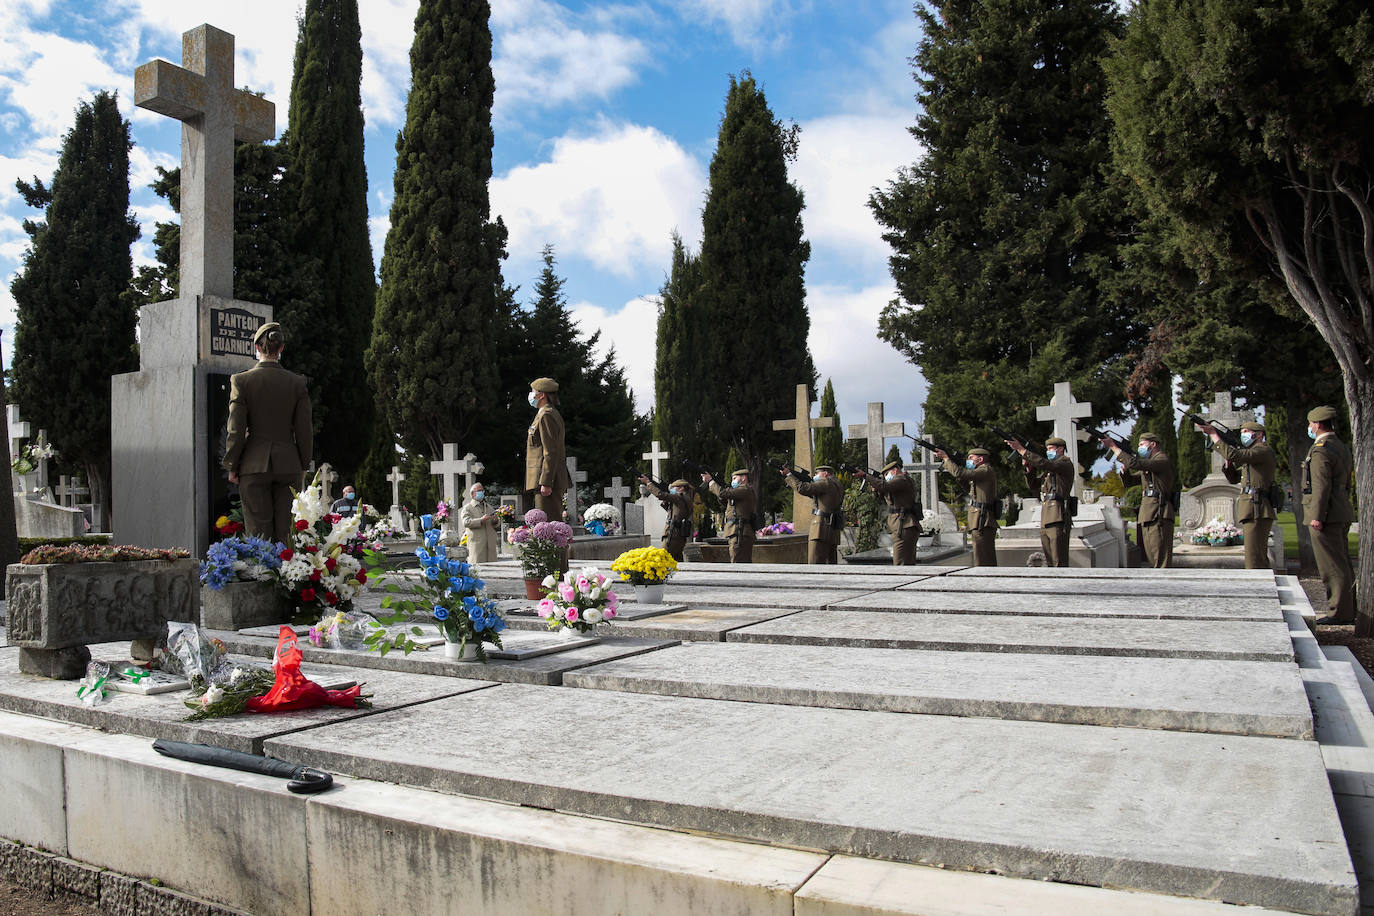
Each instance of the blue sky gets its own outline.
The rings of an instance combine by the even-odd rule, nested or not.
[[[699,0],[604,2],[493,0],[496,83],[493,212],[503,216],[511,235],[503,275],[529,300],[545,243],[554,245],[570,303],[583,328],[614,344],[642,409],[651,407],[655,298],[670,263],[670,233],[676,229],[694,251],[700,244],[700,213],[729,76],[747,69],[762,83],[775,116],[802,126],[800,153],[790,172],[806,195],[805,228],[813,250],[807,273],[812,352],[822,381],[833,379],[844,424],[864,422],[867,401],[885,401],[887,420],[902,420],[914,434],[925,387],[916,369],[875,336],[878,311],[895,296],[879,228],[864,205],[867,195],[920,155],[907,129],[916,116],[909,62],[919,33],[909,0]],[[278,131],[285,127],[299,4],[280,0],[205,2],[194,0],[6,0],[0,7],[0,318],[7,365],[15,311],[8,287],[28,242],[20,222],[32,216],[14,189],[15,178],[50,177],[76,105],[99,89],[117,90],[133,131],[133,208],[145,231],[134,250],[135,264],[151,261],[152,224],[171,213],[146,187],[156,165],[175,166],[180,153],[177,123],[131,106],[133,71],[155,56],[180,64],[180,33],[205,21],[236,35],[236,84],[264,91],[277,106]],[[361,0],[367,161],[374,264],[380,264],[391,199],[395,136],[403,121],[416,0]]]

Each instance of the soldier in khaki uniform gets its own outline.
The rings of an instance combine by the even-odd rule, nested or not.
[[[556,407],[559,384],[551,378],[538,378],[532,382],[528,400],[531,407],[537,408],[537,413],[528,430],[526,451],[525,490],[536,508],[542,510],[550,520],[561,521],[564,517],[563,499],[570,482],[566,464],[564,423]]]
[[[1210,436],[1218,452],[1225,460],[1222,470],[1228,482],[1242,485],[1242,494],[1236,499],[1236,516],[1242,527],[1247,569],[1271,568],[1268,553],[1269,536],[1277,513],[1272,496],[1275,480],[1277,460],[1272,448],[1265,442],[1266,432],[1262,424],[1251,421],[1242,424],[1240,432],[1241,447],[1236,448],[1223,441],[1219,433],[1209,425],[1195,427]]]
[[[1176,473],[1171,460],[1161,449],[1159,437],[1150,431],[1139,436],[1136,454],[1125,453],[1114,440],[1106,439],[1102,440],[1112,451],[1124,470],[1141,474],[1143,493],[1137,520],[1140,540],[1147,564],[1154,568],[1168,568],[1171,562],[1176,512],[1174,497],[1176,490]]]
[[[887,505],[887,529],[892,537],[893,565],[914,565],[918,539],[921,532],[922,507],[912,479],[906,474],[900,461],[893,461],[882,467],[882,481],[870,481],[870,487],[875,496]],[[859,469],[856,476],[867,477],[867,472]]]
[[[1073,481],[1075,469],[1067,454],[1067,443],[1061,437],[1051,437],[1045,441],[1046,453],[1044,457],[1029,451],[1019,440],[1004,440],[1022,457],[1024,467],[1041,471],[1041,543],[1048,565],[1054,567],[1067,567],[1069,563],[1069,543],[1072,518],[1068,503],[1073,495]]]
[[[802,495],[813,498],[813,508],[808,543],[808,563],[815,564],[833,565],[838,563],[838,549],[844,525],[844,515],[842,508],[844,497],[844,489],[835,477],[833,468],[823,465],[816,468],[813,480],[809,482],[801,482],[787,470],[782,470],[787,486]]]
[[[247,534],[291,544],[293,489],[302,488],[304,470],[310,463],[313,451],[312,409],[305,378],[282,367],[279,361],[284,348],[284,339],[279,323],[269,321],[259,328],[252,339],[259,363],[254,368],[231,376],[227,445],[222,465],[228,472],[228,480],[239,485]]]
[[[941,449],[934,453],[943,461],[945,471],[969,486],[967,526],[973,546],[974,566],[997,566],[995,543],[998,531],[997,494],[997,478],[995,469],[988,463],[992,453],[982,448],[973,448],[969,453],[963,466],[959,466]]]
[[[669,514],[662,536],[661,546],[671,554],[679,563],[683,561],[683,555],[686,541],[693,535],[693,498],[690,484],[684,479],[678,479],[669,484],[666,490],[657,487],[647,475],[640,475],[639,479],[649,492],[661,500],[661,505]]]
[[[746,468],[733,471],[730,488],[722,488],[709,474],[703,473],[700,478],[727,507],[725,518],[725,534],[729,543],[731,563],[751,563],[756,534],[753,521],[757,500],[757,495],[749,483],[749,473]]]
[[[1303,514],[1312,531],[1312,543],[1318,568],[1327,590],[1329,615],[1318,619],[1317,624],[1349,624],[1355,621],[1353,586],[1354,576],[1349,556],[1348,535],[1354,514],[1348,491],[1354,462],[1349,448],[1337,438],[1333,430],[1337,414],[1333,407],[1321,406],[1308,413],[1308,435],[1315,440],[1304,462],[1302,496]]]

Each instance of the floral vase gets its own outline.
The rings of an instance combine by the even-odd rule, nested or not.
[[[525,594],[525,598],[533,600],[537,600],[544,597],[544,592],[542,584],[543,578],[524,578]]]
[[[660,605],[664,603],[664,583],[654,583],[652,584],[634,585],[634,592],[637,603],[648,605]]]
[[[453,661],[475,661],[477,657],[476,645],[474,641],[470,640],[466,643],[446,641],[444,645],[444,652],[447,659]]]
[[[570,640],[578,638],[583,634],[575,627],[568,625],[560,626],[556,631],[556,635],[560,638],[566,640]]]

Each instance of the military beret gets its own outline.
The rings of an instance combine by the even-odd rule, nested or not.
[[[895,460],[886,464],[881,470],[882,474],[895,469],[903,469],[902,461]]]
[[[1266,432],[1264,425],[1255,421],[1248,421],[1241,424],[1241,429],[1249,431],[1262,433]]]
[[[1318,422],[1329,423],[1337,420],[1337,412],[1335,408],[1330,406],[1319,406],[1310,411],[1307,416],[1308,422]]]
[[[971,456],[980,456],[986,458],[991,457],[991,453],[989,450],[979,447],[970,449],[968,454]]]
[[[1052,437],[1044,441],[1046,446],[1055,446],[1066,447],[1067,445],[1066,441],[1062,438],[1058,437]]]
[[[281,328],[280,324],[276,322],[266,322],[258,328],[253,337],[253,343],[255,346],[260,344],[263,338],[273,331],[277,332],[277,339],[282,340]]]
[[[538,392],[549,393],[556,393],[559,389],[559,384],[551,378],[542,377],[536,379],[530,383],[531,389]]]
[[[749,470],[746,468],[741,468],[731,472],[731,476],[746,476],[749,474]]]
[[[1138,437],[1138,439],[1144,441],[1152,441],[1158,443],[1162,441],[1159,435],[1148,431],[1141,433]]]
[[[677,487],[679,486],[684,488],[690,486],[689,482],[684,479],[679,479],[671,482],[670,486]]]
[[[816,472],[824,471],[832,474],[836,473],[833,467],[828,465],[820,465],[815,468]]]

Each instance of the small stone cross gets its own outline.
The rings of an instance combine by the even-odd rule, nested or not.
[[[29,437],[30,431],[30,424],[21,418],[19,406],[15,404],[8,404],[7,411],[8,426],[10,441],[10,453],[12,461],[18,457],[21,447],[21,443]]]
[[[332,486],[338,479],[338,474],[328,462],[322,462],[319,467],[319,479],[321,486],[322,500],[327,510],[332,504],[334,500]]]
[[[868,421],[866,425],[852,424],[848,426],[848,434],[850,438],[865,438],[867,442],[867,458],[868,466],[874,469],[880,469],[885,463],[884,458],[886,453],[884,447],[886,437],[897,437],[905,435],[903,422],[884,422],[884,403],[871,401],[867,405]]]
[[[1053,424],[1053,434],[1065,440],[1067,454],[1075,469],[1074,482],[1074,493],[1078,494],[1082,487],[1081,477],[1076,473],[1079,467],[1078,452],[1079,438],[1075,420],[1092,416],[1091,403],[1074,401],[1069,382],[1057,382],[1054,387],[1054,391],[1049,406],[1037,406],[1037,420],[1051,420]]]
[[[181,184],[180,295],[185,298],[210,295],[233,299],[234,181],[235,142],[261,142],[275,137],[275,106],[269,101],[234,87],[234,36],[206,24],[183,33],[183,68],[159,59],[145,64],[135,71],[134,104],[181,121]]]
[[[72,505],[77,505],[83,502],[82,497],[90,496],[90,489],[85,485],[80,477],[74,477],[71,481],[71,487]]]
[[[465,476],[465,487],[463,493],[463,500],[467,499],[478,476],[484,473],[485,467],[483,463],[478,461],[473,453],[469,452],[457,464],[457,470]]]
[[[64,475],[59,477],[59,482],[57,486],[53,488],[53,492],[56,497],[57,505],[66,506],[70,504],[69,500],[72,495],[72,490],[69,476]]]
[[[774,420],[771,427],[776,431],[794,430],[794,464],[810,470],[812,466],[812,443],[811,428],[835,427],[836,423],[834,416],[814,418],[810,417],[809,387],[803,383],[796,387],[796,411],[794,419]],[[805,519],[811,514],[810,498],[794,492],[794,519]]]
[[[917,494],[921,501],[923,508],[933,509],[939,501],[939,481],[938,474],[944,464],[924,449],[918,449],[918,454],[914,456],[917,460],[910,464],[904,465],[904,469],[916,482]]]
[[[1253,419],[1253,411],[1240,411],[1234,407],[1232,394],[1228,392],[1215,392],[1213,401],[1206,409],[1206,418],[1238,432],[1240,424]],[[1219,452],[1212,448],[1210,437],[1206,441],[1211,455],[1210,474],[1221,475],[1224,461]],[[1197,433],[1205,436],[1205,433]]]
[[[442,499],[451,506],[457,505],[460,501],[458,494],[458,476],[466,470],[465,461],[458,459],[457,443],[442,443],[443,455],[442,460],[432,460],[430,466],[431,476],[439,476],[441,480],[441,487]]]
[[[642,459],[650,461],[652,477],[657,480],[662,480],[661,471],[661,461],[668,459],[670,457],[669,453],[664,450],[658,440],[653,440],[650,451],[642,454]]]
[[[391,473],[385,478],[392,484],[392,499],[391,503],[392,507],[399,507],[400,503],[400,498],[399,489],[400,483],[406,479],[406,475],[402,474],[399,466],[392,466]]]
[[[579,483],[586,483],[588,479],[587,473],[577,469],[578,458],[569,456],[565,459],[570,481],[569,488],[566,494],[566,504],[568,511],[569,523],[575,526],[580,524],[580,516],[577,509],[578,502],[577,497]]]
[[[631,494],[631,489],[623,484],[621,476],[614,476],[611,481],[611,486],[603,488],[603,495],[609,499],[613,507],[623,520],[623,504]]]
[[[37,475],[36,485],[36,490],[41,491],[47,488],[49,484],[48,470],[48,458],[44,457],[35,458],[35,472]],[[46,434],[46,430],[40,429],[36,438],[35,443],[41,446],[47,443]]]

